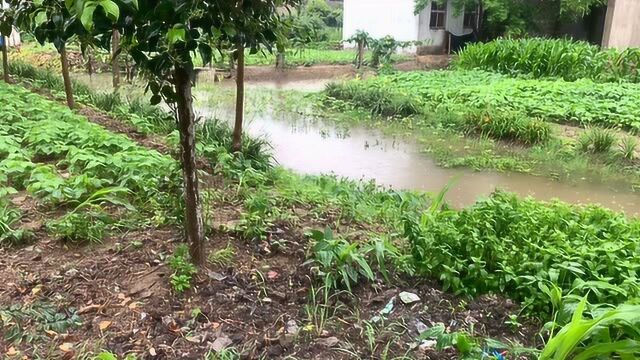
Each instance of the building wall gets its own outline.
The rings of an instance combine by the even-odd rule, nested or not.
[[[344,0],[344,12],[343,39],[346,40],[355,34],[357,30],[362,30],[367,32],[374,38],[380,38],[389,35],[399,41],[414,41],[418,40],[418,16],[414,15],[414,0]]]
[[[606,48],[615,48],[624,49],[630,47],[640,47],[640,0],[609,0],[602,45]]]
[[[464,21],[464,11],[457,15],[451,0],[447,2],[447,14],[446,18],[445,29],[437,30],[430,29],[431,3],[419,14],[419,31],[418,40],[423,41],[425,45],[420,48],[421,53],[428,54],[437,54],[447,52],[448,38],[447,32],[460,36],[472,33],[473,29],[464,29],[463,25]]]

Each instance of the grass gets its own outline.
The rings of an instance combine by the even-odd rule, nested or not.
[[[528,38],[526,39],[500,39],[484,43],[471,44],[460,51],[455,61],[454,66],[461,69],[481,69],[500,73],[512,76],[521,76],[537,78],[557,78],[569,81],[575,81],[581,79],[591,79],[598,82],[616,82],[620,81],[636,83],[640,81],[640,73],[638,67],[640,60],[640,48],[629,48],[623,51],[612,49],[602,50],[597,46],[581,41],[575,41],[568,39],[556,39]]]

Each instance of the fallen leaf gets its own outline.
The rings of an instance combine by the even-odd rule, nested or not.
[[[45,330],[45,333],[51,337],[54,338],[59,334],[54,331],[50,330]]]
[[[36,295],[41,292],[42,288],[42,287],[43,286],[39,285],[35,287],[31,290],[32,294],[32,295]]]
[[[128,308],[132,310],[137,308],[138,307],[140,303],[136,302],[132,302],[132,303],[128,305]]]
[[[156,350],[152,347],[149,350],[149,354],[152,356],[157,356]]]
[[[269,271],[267,274],[268,279],[272,280],[276,279],[279,275],[279,273],[275,271]]]
[[[71,343],[63,343],[63,344],[59,346],[59,349],[66,353],[73,351],[73,344]]]
[[[99,323],[99,327],[100,331],[103,331],[109,327],[112,323],[111,321],[102,321]]]
[[[7,355],[12,356],[17,355],[18,353],[14,347],[10,347],[7,352]]]

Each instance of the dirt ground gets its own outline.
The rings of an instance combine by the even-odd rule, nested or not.
[[[37,357],[51,359],[76,359],[88,352],[108,350],[119,355],[133,353],[142,359],[200,359],[208,352],[233,345],[246,359],[268,358],[327,359],[380,359],[387,348],[389,355],[428,359],[453,359],[457,357],[453,350],[438,351],[417,341],[418,332],[441,322],[451,331],[473,329],[475,335],[503,340],[510,339],[531,346],[535,341],[536,323],[526,323],[519,327],[507,325],[508,316],[519,312],[518,305],[497,296],[484,296],[470,300],[441,291],[437,283],[427,279],[398,277],[395,281],[361,285],[349,293],[340,293],[322,301],[313,269],[303,265],[306,259],[308,240],[304,234],[307,228],[322,228],[333,220],[312,218],[309,209],[295,209],[301,218],[296,224],[282,223],[275,226],[266,243],[254,244],[232,230],[242,211],[241,204],[225,202],[213,204],[217,230],[208,237],[207,248],[214,252],[232,243],[236,253],[230,266],[210,265],[199,270],[194,287],[183,294],[174,294],[169,282],[170,270],[164,265],[166,258],[182,240],[182,232],[176,228],[149,228],[112,236],[97,246],[71,247],[49,237],[42,225],[46,219],[56,216],[56,209],[42,209],[25,194],[13,196],[13,202],[25,212],[25,220],[35,232],[37,241],[32,245],[20,248],[0,248],[0,311],[32,309],[28,316],[2,321],[4,331],[17,326],[24,336],[22,343],[9,343],[4,336],[0,338],[0,353],[6,359],[31,359]],[[82,109],[81,113],[110,130],[127,134],[140,144],[168,152],[168,148],[157,139],[144,137],[116,120],[92,110]],[[81,325],[58,331],[42,325],[71,318],[80,317]],[[397,296],[404,291],[418,295],[419,301],[403,304]],[[57,314],[53,318],[40,315],[43,304]],[[383,312],[389,305],[392,301],[392,312]]]

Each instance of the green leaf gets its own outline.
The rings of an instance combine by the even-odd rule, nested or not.
[[[104,0],[100,1],[100,6],[104,9],[105,13],[109,19],[115,22],[117,21],[120,15],[120,10],[117,4],[111,0]]]
[[[172,45],[178,42],[184,42],[186,39],[186,30],[183,28],[174,26],[174,27],[168,30],[167,36],[167,40],[170,45]]]
[[[47,22],[47,15],[45,11],[39,11],[36,15],[34,19],[34,23],[37,28],[46,22]]]
[[[91,3],[86,6],[83,10],[81,15],[80,20],[82,24],[87,31],[91,31],[92,30],[94,25],[93,16],[95,11],[97,7],[95,4]]]

